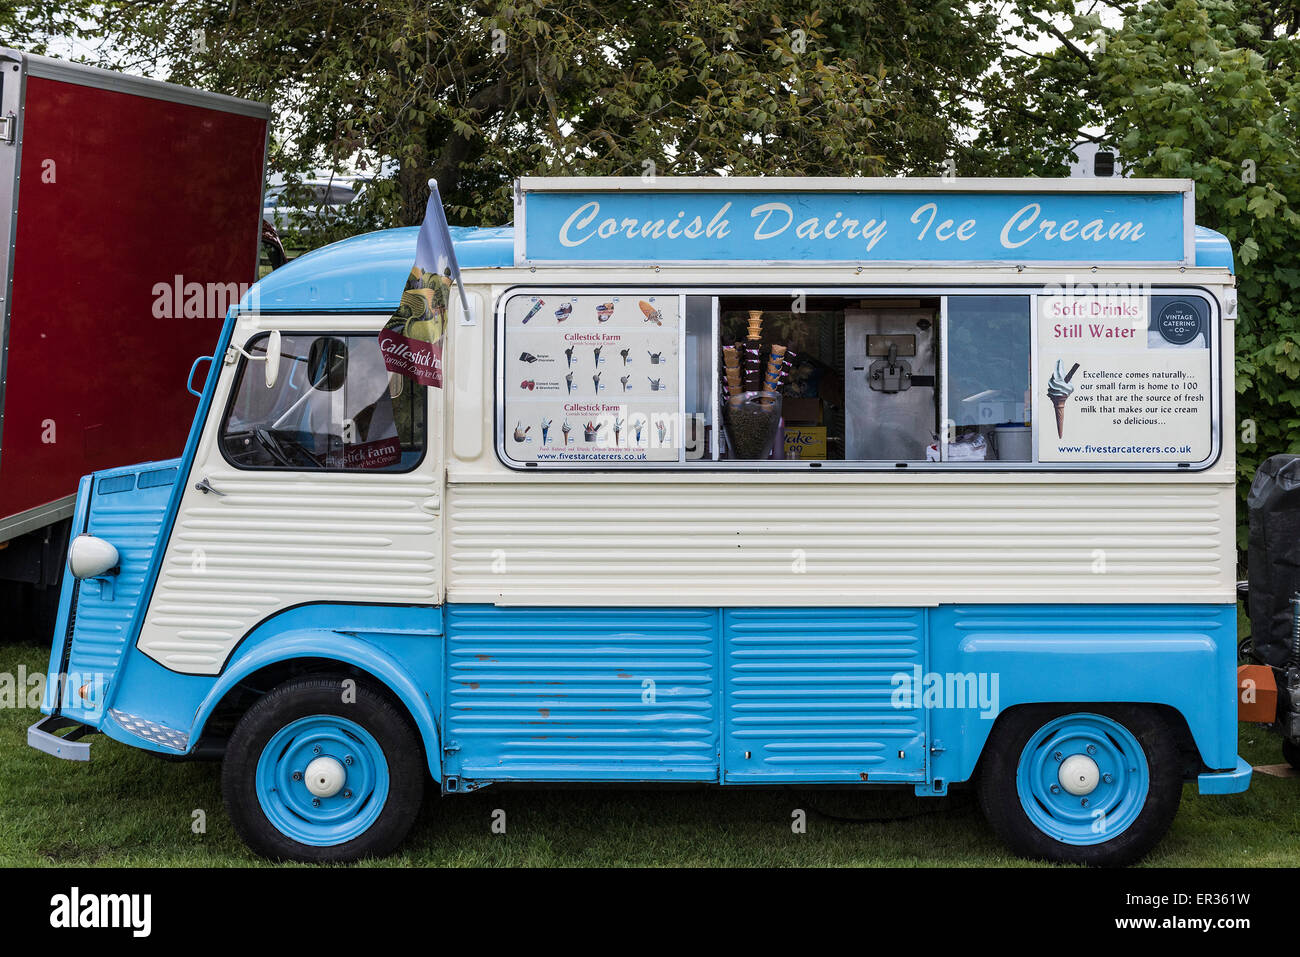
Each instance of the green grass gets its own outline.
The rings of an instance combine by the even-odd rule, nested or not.
[[[606,790],[490,789],[441,799],[432,793],[402,851],[381,863],[402,866],[963,866],[1020,865],[993,836],[967,791],[941,799],[916,799],[910,792],[795,789]],[[101,736],[94,736],[91,763],[62,762],[26,747],[25,730],[39,712],[9,708],[0,711],[0,866],[242,866],[266,864],[242,847],[221,806],[217,763],[169,763]],[[1204,797],[1189,785],[1171,832],[1145,862],[1146,866],[1294,866],[1300,862],[1300,780],[1257,775],[1246,795]],[[1258,728],[1243,724],[1240,751],[1256,765],[1281,762],[1278,739]],[[0,673],[45,671],[47,651],[33,646],[0,646]],[[791,834],[791,812],[798,807],[808,811],[806,835]],[[845,823],[826,816],[903,818],[889,823]],[[491,834],[492,813],[498,808],[506,811],[507,834]],[[206,811],[207,832],[198,836],[190,830],[194,810]]]

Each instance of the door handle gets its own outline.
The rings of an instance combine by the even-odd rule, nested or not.
[[[202,480],[195,484],[194,488],[199,491],[205,494],[212,493],[223,497],[227,494],[220,491],[211,485],[209,479],[205,476]]]
[[[213,356],[200,356],[194,360],[186,381],[186,388],[188,392],[198,398],[202,398],[202,392],[193,388],[192,381],[194,374],[200,363],[206,362],[211,363],[215,360]],[[207,379],[205,376],[204,384],[206,388]]]
[[[436,495],[425,500],[422,505],[423,510],[432,514],[439,514],[441,506],[441,497]]]

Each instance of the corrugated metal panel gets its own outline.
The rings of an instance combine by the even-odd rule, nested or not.
[[[918,479],[872,484],[807,480],[746,483],[721,477],[712,485],[676,480],[629,482],[583,476],[568,483],[523,478],[492,484],[453,484],[448,495],[448,595],[450,601],[585,605],[593,603],[799,605],[932,605],[944,602],[1231,602],[1236,593],[1233,488],[1201,482],[1112,482],[1108,476],[1065,484],[924,483]]]
[[[181,507],[138,646],[151,657],[173,670],[196,674],[217,674],[232,648],[254,624],[279,609],[306,602],[330,601],[435,604],[439,601],[438,518],[424,507],[438,493],[434,480],[423,475],[365,474],[305,476],[295,473],[214,471],[208,472],[212,485],[225,495],[205,495],[189,488]]]
[[[77,590],[74,628],[67,666],[70,687],[63,703],[64,713],[74,717],[88,704],[78,697],[78,688],[87,682],[103,697],[117,671],[127,637],[145,585],[145,575],[154,550],[171,489],[163,484],[135,490],[136,473],[114,473],[96,479],[86,532],[108,541],[118,549],[121,570],[112,580],[112,599],[101,597],[101,584],[93,581],[83,582]],[[92,711],[100,710],[104,700],[88,701]]]
[[[446,773],[474,780],[717,780],[719,746],[717,701],[718,611],[711,609],[504,609],[487,606],[448,605],[447,626]]]
[[[923,780],[925,769],[925,717],[918,698],[895,703],[896,675],[910,677],[925,666],[925,610],[915,609],[828,609],[788,608],[728,610],[724,616],[726,741],[724,751],[724,778],[729,782],[759,779],[790,781],[874,781]]]

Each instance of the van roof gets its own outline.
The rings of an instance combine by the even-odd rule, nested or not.
[[[359,235],[308,252],[269,274],[252,287],[241,304],[241,309],[250,311],[395,309],[414,261],[418,227],[400,227]],[[461,269],[511,266],[514,260],[513,227],[450,227],[457,259]]]
[[[352,237],[309,252],[274,271],[253,286],[240,305],[244,311],[394,310],[414,261],[418,227],[402,227],[377,231]],[[508,267],[514,265],[514,227],[450,227],[459,266],[463,269]],[[1196,267],[1220,267],[1234,272],[1232,246],[1224,235],[1199,225],[1195,231]]]

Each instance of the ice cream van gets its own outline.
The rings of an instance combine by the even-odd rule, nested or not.
[[[81,480],[42,721],[29,729],[30,744],[63,759],[88,760],[92,732],[171,758],[222,758],[225,807],[248,846],[273,858],[325,861],[386,854],[402,842],[428,789],[444,797],[519,782],[905,787],[924,799],[973,786],[992,828],[1019,855],[1109,865],[1143,856],[1171,826],[1186,782],[1214,796],[1246,790],[1251,768],[1237,756],[1233,384],[1234,258],[1225,237],[1195,225],[1191,181],[705,178],[519,180],[512,227],[452,230],[466,297],[452,296],[441,334],[441,388],[390,374],[377,337],[400,304],[418,230],[388,229],[321,248],[268,275],[229,313],[211,361],[194,369],[195,422],[179,458],[99,471]]]

